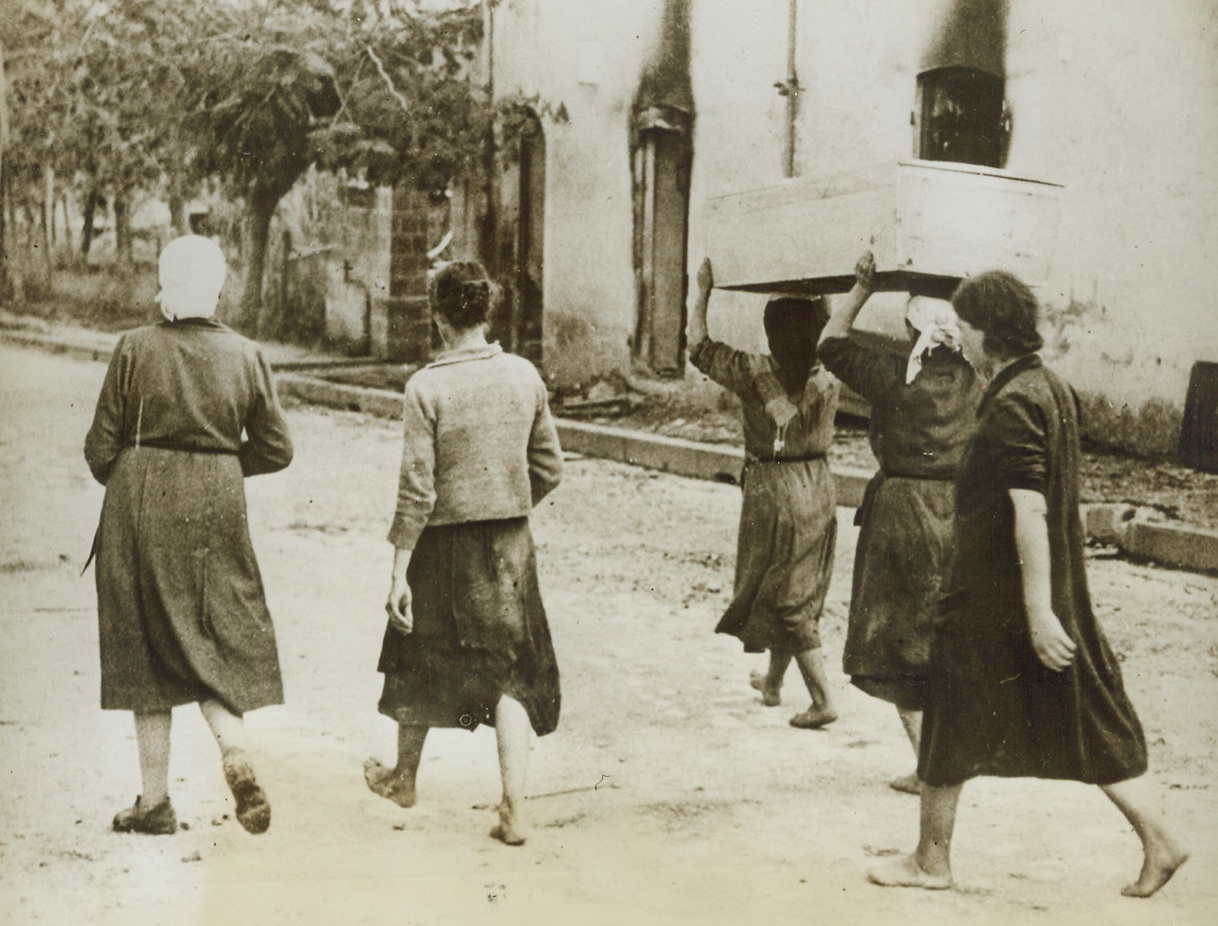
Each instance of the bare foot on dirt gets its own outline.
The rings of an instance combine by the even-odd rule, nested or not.
[[[490,829],[490,836],[510,846],[522,846],[526,841],[526,836],[515,815],[514,811],[501,805],[499,809],[500,822]]]
[[[413,807],[417,801],[415,783],[400,776],[395,769],[386,767],[376,759],[370,758],[364,762],[364,775],[366,783],[371,791],[404,808]]]
[[[868,879],[873,883],[881,886],[900,887],[914,887],[929,890],[945,890],[953,887],[950,875],[933,875],[922,869],[913,855],[902,855],[876,864],[868,871]]]
[[[762,703],[766,706],[777,706],[781,704],[781,700],[780,689],[771,687],[767,683],[767,674],[755,671],[750,673],[750,686],[762,694]]]
[[[837,714],[830,710],[822,709],[811,706],[804,712],[793,716],[788,723],[792,726],[803,729],[820,729],[834,722],[837,718]]]
[[[1157,851],[1147,853],[1138,880],[1124,887],[1121,892],[1124,896],[1140,898],[1146,898],[1152,896],[1170,880],[1175,873],[1189,858],[1189,853],[1172,844]]]
[[[912,773],[905,776],[900,777],[889,782],[889,787],[898,792],[915,795],[920,795],[922,788],[922,784],[916,773]]]

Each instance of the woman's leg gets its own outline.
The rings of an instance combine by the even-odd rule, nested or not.
[[[1144,853],[1144,861],[1138,880],[1124,887],[1121,894],[1133,897],[1149,897],[1159,890],[1189,858],[1189,854],[1166,830],[1149,782],[1143,777],[1100,787],[1129,821],[1142,842]]]
[[[791,718],[790,722],[792,726],[809,729],[819,728],[828,725],[837,719],[825,671],[823,658],[820,647],[803,650],[794,656],[812,700],[812,704],[808,710]]]
[[[963,784],[944,787],[933,787],[923,783],[921,795],[919,844],[914,854],[891,859],[873,867],[869,873],[869,880],[883,886],[916,887],[927,889],[946,889],[952,886],[950,850],[958,803]]]
[[[503,794],[499,809],[500,823],[491,829],[491,836],[509,845],[520,845],[525,842],[526,834],[522,821],[530,742],[531,724],[526,710],[521,703],[506,695],[502,695],[496,708],[495,721]]]
[[[120,832],[133,832],[154,835],[171,835],[178,830],[177,818],[168,796],[168,768],[170,748],[171,712],[138,712],[134,714],[142,782],[142,792],[132,807],[120,811],[113,819],[113,829]]]
[[[234,713],[218,700],[210,699],[200,702],[200,709],[219,746],[225,778],[236,802],[236,816],[239,823],[251,834],[261,834],[270,827],[271,809],[265,793],[257,781],[252,763],[245,749],[244,725],[242,716]]]
[[[767,706],[778,706],[781,702],[780,692],[786,672],[794,656],[792,652],[772,647],[769,651],[769,665],[766,673],[754,672],[750,674],[750,683],[753,688],[761,692],[763,704]]]
[[[920,751],[922,711],[899,707],[897,709],[900,719],[911,744],[916,758]],[[896,779],[889,783],[893,789],[904,793],[918,794],[921,790],[921,783],[915,772]]]
[[[242,716],[233,713],[219,701],[212,699],[200,702],[200,709],[222,753],[234,748],[245,749],[244,725]]]
[[[168,776],[171,736],[171,711],[146,713],[135,712],[134,718],[138,747],[142,783],[141,804],[145,809],[155,807],[168,800]]]
[[[398,729],[396,766],[387,768],[377,760],[370,758],[364,764],[365,781],[373,792],[405,808],[413,807],[417,803],[416,780],[425,740],[430,727],[399,724]]]

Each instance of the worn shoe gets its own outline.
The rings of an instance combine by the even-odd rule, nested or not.
[[[263,833],[268,829],[271,821],[271,808],[265,793],[257,781],[249,758],[243,749],[233,747],[223,752],[222,761],[226,781],[236,801],[236,816],[238,821],[247,832],[255,835]]]
[[[116,814],[113,820],[113,829],[118,832],[131,832],[150,835],[171,835],[177,832],[178,826],[175,812],[169,798],[152,807],[143,807],[141,797],[137,797],[134,804]]]

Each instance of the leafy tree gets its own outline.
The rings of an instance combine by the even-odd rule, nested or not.
[[[469,79],[481,36],[481,16],[475,7],[423,13],[411,6],[357,1],[332,6],[321,0],[291,6],[269,3],[261,9],[261,21],[241,38],[217,38],[195,66],[193,85],[207,88],[187,122],[195,140],[196,169],[224,176],[230,190],[245,201],[245,284],[238,322],[253,328],[260,314],[269,224],[278,203],[310,165],[364,173],[372,183],[409,183],[433,193],[478,164],[490,111],[477,85]]]
[[[170,0],[5,0],[45,12],[40,29],[20,41],[31,49],[26,67],[7,66],[10,88],[0,98],[13,102],[12,125],[0,154],[0,167],[30,189],[48,169],[79,178],[85,193],[86,213],[102,194],[114,199],[121,253],[131,254],[124,210],[136,190],[167,186],[172,207],[202,178],[219,177],[230,195],[243,204],[242,243],[246,284],[235,324],[256,332],[260,319],[269,223],[279,202],[310,165],[364,173],[374,183],[408,183],[432,193],[480,165],[491,114],[487,102],[471,75],[481,37],[481,18],[473,5],[426,13],[402,0],[253,0],[199,4]],[[13,47],[21,34],[0,16],[0,52]]]

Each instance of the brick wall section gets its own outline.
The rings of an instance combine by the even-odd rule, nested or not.
[[[429,213],[426,198],[407,184],[394,189],[392,219],[389,297],[387,307],[387,358],[395,362],[419,362],[429,358],[431,344],[431,323],[427,292],[427,251],[429,247]]]

